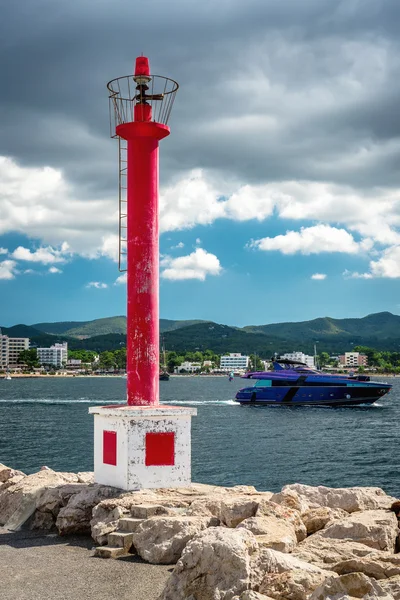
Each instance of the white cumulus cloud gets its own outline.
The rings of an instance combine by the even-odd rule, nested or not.
[[[17,247],[13,252],[11,256],[14,259],[23,261],[36,262],[44,264],[63,263],[67,260],[67,256],[70,254],[68,250],[69,246],[65,241],[61,245],[60,249],[56,249],[50,246],[38,248],[37,250],[32,251],[22,246]]]
[[[326,274],[320,273],[316,273],[311,276],[311,279],[316,280],[325,280],[327,276]]]
[[[198,248],[189,255],[176,258],[168,257],[164,257],[160,264],[162,268],[161,277],[171,280],[181,280],[196,279],[204,281],[208,275],[219,275],[222,270],[219,260],[216,255],[208,252],[201,248]]]
[[[252,241],[249,246],[265,251],[270,251],[275,250],[287,255],[291,254],[300,253],[306,255],[315,254],[323,252],[338,252],[354,254],[360,251],[359,244],[354,240],[353,236],[344,229],[340,229],[323,224],[319,224],[314,226],[306,228],[301,228],[300,231],[288,231],[286,234],[273,237],[268,237]]]
[[[15,261],[11,260],[7,260],[0,262],[0,280],[9,280],[14,278],[15,276],[15,268],[17,263]]]
[[[109,287],[108,286],[106,283],[102,282],[92,281],[94,282],[89,282],[86,286],[86,288],[105,289]]]
[[[117,277],[116,281],[115,281],[114,285],[122,285],[127,283],[127,274],[126,272]]]
[[[8,254],[8,249],[1,247],[0,248],[0,254]]]
[[[54,266],[53,266],[48,269],[49,274],[50,273],[53,274],[57,274],[62,273],[62,270]]]

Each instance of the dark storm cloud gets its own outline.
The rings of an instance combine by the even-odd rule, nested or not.
[[[142,51],[150,57],[153,72],[173,77],[181,86],[170,123],[174,131],[163,152],[162,173],[164,180],[187,169],[202,167],[245,181],[268,181],[290,179],[328,180],[362,186],[400,184],[397,106],[399,101],[400,55],[397,37],[400,9],[398,1],[356,0],[298,0],[204,1],[148,1],[140,3],[126,0],[56,2],[48,0],[31,0],[25,3],[9,3],[3,7],[0,29],[0,69],[1,73],[0,118],[0,154],[12,156],[25,165],[49,165],[64,169],[69,180],[79,185],[82,195],[105,195],[116,188],[116,144],[108,139],[108,111],[106,82],[114,77],[131,73],[134,57]],[[367,154],[357,157],[367,147]]]

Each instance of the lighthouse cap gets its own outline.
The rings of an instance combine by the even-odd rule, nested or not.
[[[137,76],[150,76],[150,71],[149,60],[147,57],[141,56],[136,58],[135,69],[134,75]]]

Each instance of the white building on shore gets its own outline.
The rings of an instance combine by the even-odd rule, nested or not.
[[[193,373],[201,370],[202,364],[203,363],[198,362],[194,362],[184,361],[181,365],[174,368],[174,373],[178,374],[182,372]]]
[[[21,364],[19,360],[19,356],[22,351],[29,349],[29,338],[14,338],[0,333],[0,369],[21,367]]]
[[[308,367],[313,368],[315,368],[315,364],[314,357],[309,355],[304,354],[303,352],[295,351],[294,352],[281,355],[281,358],[284,359],[296,361],[305,363]]]
[[[243,355],[240,353],[231,353],[221,357],[220,364],[220,370],[227,371],[227,372],[234,371],[244,371],[248,369],[249,363],[249,356]]]
[[[53,345],[48,348],[37,348],[37,354],[38,360],[41,365],[52,365],[58,368],[62,367],[67,363],[68,355],[68,346],[67,341],[63,343],[57,343]]]

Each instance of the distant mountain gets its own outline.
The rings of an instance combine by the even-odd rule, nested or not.
[[[126,334],[126,316],[117,316],[87,321],[76,321],[49,323],[40,323],[32,325],[31,327],[43,333],[58,335],[63,335],[80,339],[90,338],[96,336],[112,334]],[[179,328],[203,322],[198,320],[177,321],[177,320],[160,319],[160,332],[170,331]]]
[[[40,335],[43,333],[37,329],[33,326],[28,326],[23,324],[19,324],[11,327],[1,327],[1,333],[10,337],[29,337],[29,338]]]
[[[91,321],[68,321],[66,322],[44,323],[33,324],[32,327],[44,333],[59,335],[60,334],[66,334],[69,330],[85,326],[87,324]]]
[[[314,343],[318,342],[318,351],[337,353],[350,350],[357,345],[365,345],[381,350],[399,351],[400,342],[400,317],[389,312],[382,312],[361,318],[337,319],[327,317],[296,323],[289,322],[239,328],[205,321],[195,320],[183,321],[160,319],[160,332],[163,336],[167,351],[204,350],[209,349],[218,353],[229,352],[256,353],[266,358],[275,352],[282,353],[298,350],[313,354]],[[107,350],[117,349],[126,344],[126,316],[119,316],[89,321],[76,322],[40,323],[32,326],[18,325],[8,328],[2,328],[3,332],[13,337],[29,337],[35,346],[47,346],[55,342],[68,341],[70,349],[90,349],[100,352]]]
[[[319,318],[309,321],[292,323],[290,322],[257,326],[247,326],[242,329],[250,333],[262,333],[266,335],[271,335],[283,338],[288,337],[298,339],[311,340],[315,340],[322,336],[322,338],[336,336],[352,338],[355,337],[384,339],[400,337],[400,317],[389,312],[381,312],[361,318],[335,319],[329,317]]]

